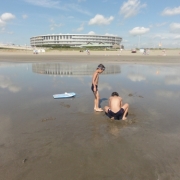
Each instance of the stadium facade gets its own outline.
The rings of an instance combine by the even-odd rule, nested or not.
[[[50,34],[46,35],[42,35],[33,37],[30,38],[30,42],[31,46],[35,46],[56,45],[61,46],[78,47],[111,47],[114,45],[120,45],[122,38],[117,36],[103,35],[98,35],[80,34]]]

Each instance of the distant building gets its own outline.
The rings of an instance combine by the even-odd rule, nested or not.
[[[79,34],[51,34],[49,35],[43,35],[32,37],[30,38],[30,42],[31,46],[35,46],[52,45],[66,46],[75,47],[113,47],[114,44],[120,45],[122,38],[117,36],[98,35]]]

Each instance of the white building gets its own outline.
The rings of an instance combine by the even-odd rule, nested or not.
[[[103,47],[111,47],[116,44],[119,45],[121,44],[122,38],[117,36],[98,35],[79,34],[50,34],[48,35],[43,35],[32,37],[30,38],[30,42],[31,46],[35,46],[50,45],[68,46],[73,47],[90,47],[94,46]]]

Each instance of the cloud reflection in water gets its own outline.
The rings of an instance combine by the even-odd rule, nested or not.
[[[0,75],[0,88],[7,89],[11,92],[16,93],[20,91],[21,89],[21,88],[14,84],[13,83],[9,77],[4,76]]]

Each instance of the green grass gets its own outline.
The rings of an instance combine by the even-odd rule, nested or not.
[[[82,48],[78,47],[74,47],[60,46],[50,46],[46,45],[48,46],[37,46],[37,48],[45,48],[47,52],[48,51],[52,50],[65,51],[86,51],[86,49],[90,50],[91,51],[117,51],[117,49],[110,49],[102,47],[89,47],[85,48],[87,47]]]

